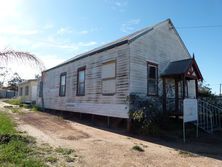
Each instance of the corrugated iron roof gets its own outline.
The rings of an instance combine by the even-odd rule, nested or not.
[[[178,61],[170,62],[166,69],[165,70],[162,74],[161,76],[165,77],[164,76],[176,75],[180,75],[185,73],[189,68],[193,61],[192,57],[191,59],[180,60]]]
[[[188,70],[189,71],[192,66],[198,80],[203,80],[203,78],[198,66],[196,62],[194,56],[193,58],[187,59],[171,62],[169,64],[165,70],[161,75],[163,77],[164,77],[180,76],[183,75],[188,77],[192,77],[194,76],[189,76]]]
[[[147,27],[141,30],[135,32],[119,39],[104,45],[100,47],[98,47],[94,49],[89,51],[82,54],[77,55],[74,57],[54,67],[47,70],[45,71],[49,71],[50,70],[58,67],[69,63],[85,57],[101,52],[105,50],[110,49],[117,46],[128,43],[134,40],[144,34],[152,30],[153,30],[153,28],[165,22],[170,22],[170,19],[167,19],[151,27]]]

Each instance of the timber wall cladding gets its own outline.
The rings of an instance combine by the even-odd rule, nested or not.
[[[174,61],[190,58],[190,55],[184,47],[176,33],[171,27],[169,23],[165,22],[156,27],[151,31],[145,34],[134,41],[130,44],[130,92],[131,92],[143,95],[147,95],[147,61],[152,62],[158,64],[158,70],[159,76],[164,71],[167,66],[169,62]],[[162,95],[162,81],[163,80],[159,79],[159,95]]]
[[[46,72],[46,76],[44,82],[44,99],[46,108],[59,109],[64,110],[66,107],[66,103],[73,103],[71,102],[80,103],[85,103],[108,104],[126,104],[126,98],[129,94],[128,90],[129,76],[128,78],[129,70],[129,49],[128,45],[121,45],[121,46],[87,57],[78,60],[73,62],[54,69],[50,70]],[[102,95],[102,64],[111,60],[116,60],[116,93],[112,96],[106,96]],[[86,66],[85,91],[85,96],[76,96],[77,82],[77,69],[84,66]],[[62,97],[59,97],[59,88],[60,74],[67,71],[66,86],[66,96]]]

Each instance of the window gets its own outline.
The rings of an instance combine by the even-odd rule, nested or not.
[[[105,63],[102,65],[102,94],[105,95],[114,95],[116,91],[116,62],[114,61],[110,61]]]
[[[21,87],[19,92],[19,96],[23,96],[23,87]]]
[[[87,68],[84,67],[82,67],[78,69],[77,74],[77,96],[84,96],[85,94],[85,69]]]
[[[25,89],[25,94],[26,96],[29,95],[29,86],[26,86]]]
[[[148,75],[147,88],[147,92],[148,90],[147,94],[150,95],[158,95],[158,65],[153,63],[148,63],[148,73],[147,71]]]
[[[66,73],[62,73],[60,76],[60,83],[59,96],[65,96],[66,90]]]

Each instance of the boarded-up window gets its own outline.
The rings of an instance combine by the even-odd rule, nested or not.
[[[25,96],[29,95],[29,86],[25,86]]]
[[[116,90],[116,62],[114,61],[110,61],[105,63],[102,65],[102,94],[105,95],[111,95],[115,94]]]
[[[66,73],[62,73],[60,76],[60,85],[59,92],[59,96],[65,96],[66,90]]]
[[[148,74],[147,89],[148,92],[146,93],[149,95],[157,95],[158,93],[158,65],[152,63],[148,63],[148,68],[147,72]]]
[[[82,67],[78,69],[77,78],[77,96],[84,96],[85,94],[85,69],[87,68],[84,67]]]
[[[22,96],[23,96],[23,87],[21,87],[19,91],[19,95]]]

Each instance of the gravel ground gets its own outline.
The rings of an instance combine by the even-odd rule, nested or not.
[[[20,131],[26,131],[31,136],[35,137],[39,143],[47,143],[52,146],[74,149],[80,158],[76,164],[76,166],[99,167],[103,166],[110,167],[129,167],[133,166],[138,167],[143,167],[147,166],[152,167],[170,167],[174,166],[187,167],[204,167],[208,166],[213,167],[222,167],[222,150],[221,143],[219,146],[212,143],[208,144],[194,143],[185,144],[181,143],[169,142],[159,139],[153,139],[146,141],[134,138],[120,133],[120,134],[100,129],[82,124],[72,121],[68,121],[56,116],[40,112],[30,112],[26,110],[21,114],[13,113],[12,116],[15,120]],[[145,151],[142,152],[132,149],[134,146],[138,146]],[[3,109],[6,104],[0,101],[0,109]],[[191,152],[183,151],[185,150],[190,150]],[[197,152],[202,154],[192,154]]]

